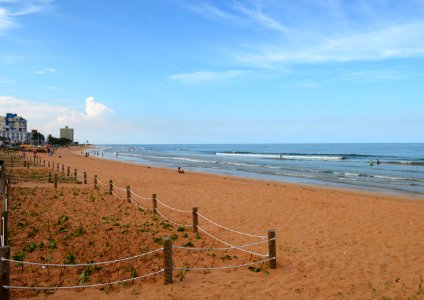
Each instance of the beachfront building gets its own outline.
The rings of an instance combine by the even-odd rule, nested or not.
[[[73,143],[74,139],[74,131],[73,129],[68,127],[69,126],[65,126],[65,128],[60,128],[60,138],[65,138],[71,140]]]
[[[30,134],[27,130],[27,121],[23,117],[16,115],[18,114],[7,113],[6,116],[0,116],[0,135],[3,141],[7,141],[11,143],[27,143],[30,138]]]

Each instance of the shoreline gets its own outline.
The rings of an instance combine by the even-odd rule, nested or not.
[[[208,176],[228,177],[241,180],[250,180],[254,182],[258,181],[259,182],[265,183],[269,182],[302,187],[306,188],[311,187],[318,189],[341,191],[342,192],[358,193],[379,196],[384,196],[398,198],[409,198],[412,200],[424,200],[424,195],[419,193],[413,193],[409,192],[374,188],[357,187],[346,184],[339,184],[331,185],[324,182],[322,184],[316,183],[307,183],[287,181],[277,179],[259,178],[246,176],[242,176],[230,174],[216,173],[204,171],[185,169],[192,173],[202,174]],[[134,162],[104,157],[98,157],[91,154],[88,158],[111,161],[112,162],[158,169],[160,170],[175,171],[175,169],[170,167],[151,165],[140,162]],[[93,145],[91,149],[98,147]]]
[[[147,197],[156,192],[158,199],[173,207],[187,211],[197,206],[201,214],[222,225],[244,232],[262,235],[270,229],[275,229],[277,238],[277,270],[255,273],[245,267],[235,270],[203,272],[190,271],[184,280],[165,286],[161,280],[152,284],[141,281],[130,287],[122,288],[108,295],[97,289],[87,289],[81,292],[69,291],[58,291],[48,299],[77,299],[82,297],[105,299],[214,299],[218,298],[239,299],[275,298],[294,299],[310,299],[315,298],[330,299],[351,298],[359,299],[388,297],[395,298],[406,298],[415,294],[424,271],[424,240],[419,238],[424,230],[424,200],[408,197],[302,185],[196,172],[177,174],[176,170],[92,157],[85,158],[78,149],[60,149],[52,158],[42,154],[42,158],[78,169],[79,174],[86,170],[91,185],[94,173],[103,181],[113,179],[114,184],[123,188],[128,184],[135,193]],[[242,240],[231,232],[221,232],[220,238],[237,245],[252,241]]]

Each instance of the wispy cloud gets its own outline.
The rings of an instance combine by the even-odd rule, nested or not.
[[[219,8],[207,3],[202,3],[188,7],[188,9],[209,18],[226,22],[239,26],[251,27],[252,24],[261,26],[259,27],[284,32],[290,29],[277,20],[262,12],[261,6],[255,5],[248,6],[244,4],[227,2],[230,4],[225,8]],[[254,25],[253,28],[257,28]]]
[[[283,32],[287,32],[291,29],[289,27],[284,25],[277,20],[267,15],[262,11],[261,7],[257,6],[253,8],[245,6],[239,3],[237,3],[233,6],[246,17],[247,17],[249,21],[261,25],[262,27]]]
[[[42,68],[34,71],[33,73],[37,75],[43,75],[49,73],[55,73],[56,71],[55,69],[50,67],[45,67],[47,68]]]
[[[289,47],[281,45],[264,45],[257,47],[256,53],[235,53],[236,58],[243,62],[256,65],[269,65],[281,63],[305,63],[309,64],[314,63],[339,62],[362,61],[374,61],[395,58],[404,58],[424,55],[424,22],[415,23],[392,26],[368,32],[356,33],[349,36],[337,37],[322,36],[319,40],[312,43],[305,41],[304,45],[296,45]]]
[[[0,84],[9,84],[14,83],[14,81],[4,77],[0,77]]]
[[[21,16],[30,14],[39,13],[47,10],[50,6],[51,0],[0,0],[0,33],[4,32],[12,28],[20,26],[18,19]]]
[[[207,3],[199,3],[199,4],[192,6],[187,6],[188,9],[194,12],[204,16],[212,19],[223,20],[231,23],[240,25],[244,23],[244,21],[241,17],[236,15],[236,14],[222,10],[215,6],[211,5]]]
[[[77,110],[73,107],[57,105],[53,105],[48,103],[38,102],[7,96],[0,96],[0,105],[3,111],[13,112],[18,114],[27,119],[29,128],[33,128],[37,129],[44,134],[52,133],[54,136],[58,132],[60,127],[68,125],[81,131],[90,132],[102,132],[112,123],[106,118],[114,112],[104,104],[95,101],[93,97],[89,97],[85,100],[84,111]]]
[[[346,76],[346,78],[359,81],[380,81],[395,80],[400,79],[406,77],[403,73],[398,70],[390,69],[383,69],[379,70],[365,70],[356,72],[348,73]]]
[[[252,31],[252,35],[246,34],[242,42],[240,35],[236,44],[226,46],[228,53],[232,53],[235,60],[245,65],[271,69],[280,65],[297,64],[341,63],[355,61],[376,61],[397,58],[418,57],[424,55],[424,23],[421,18],[424,7],[421,1],[412,1],[402,5],[394,1],[382,1],[368,2],[360,0],[355,0],[351,2],[329,1],[297,1],[293,3],[273,1],[247,0],[242,2],[226,1],[219,4],[197,4],[189,8],[193,11],[209,18],[223,21],[238,27],[242,26],[247,31]],[[269,29],[269,35],[263,35],[253,34],[259,29]]]
[[[177,74],[171,75],[169,78],[172,80],[178,81],[184,84],[193,85],[197,85],[215,83],[223,83],[228,82],[228,80],[234,79],[242,77],[245,77],[249,75],[249,71],[229,70],[231,71],[217,72],[210,72],[206,71],[189,73]]]

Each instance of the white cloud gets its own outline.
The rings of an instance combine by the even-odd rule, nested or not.
[[[248,76],[249,72],[245,71],[233,70],[228,71],[220,72],[213,72],[203,71],[190,73],[176,74],[170,76],[171,80],[179,81],[179,82],[190,85],[197,85],[211,83],[223,83],[229,81],[227,80]]]
[[[202,3],[195,6],[186,7],[192,11],[200,14],[206,17],[214,19],[222,20],[235,24],[240,24],[244,22],[242,18],[234,14],[221,10],[216,7],[209,4],[203,3]]]
[[[52,0],[0,0],[0,33],[8,30],[14,27],[20,26],[17,19],[21,16],[45,11],[49,6]]]
[[[15,23],[8,13],[4,8],[0,7],[0,32],[6,30],[15,26]]]
[[[50,67],[45,67],[47,68],[42,68],[34,71],[33,73],[37,75],[43,75],[49,73],[55,73],[56,71],[55,69]]]
[[[378,81],[383,81],[400,79],[405,77],[404,73],[400,70],[394,69],[382,69],[380,70],[367,70],[355,72],[350,73],[345,76],[349,79],[351,79],[361,81],[373,81],[371,82]]]
[[[94,97],[88,97],[86,100],[86,106],[85,111],[86,113],[85,118],[89,120],[91,120],[99,118],[112,112],[112,110],[107,107],[103,104],[98,102],[97,103],[94,101]]]
[[[73,107],[54,105],[47,103],[30,101],[8,96],[0,96],[1,116],[8,112],[15,113],[23,117],[27,120],[29,129],[37,129],[45,135],[50,134],[58,136],[60,128],[67,125],[76,129],[80,136],[81,134],[93,135],[97,132],[104,132],[105,128],[112,123],[105,118],[114,112],[102,103],[96,102],[93,97],[88,97],[85,102],[85,108],[83,112],[78,110]],[[78,138],[78,134],[75,136]]]
[[[395,1],[380,1],[368,2],[360,0],[350,2],[330,1],[273,1],[247,0],[238,2],[230,1],[224,2],[216,6],[208,4],[198,4],[188,9],[204,16],[238,27],[242,26],[247,30],[256,33],[258,29],[268,29],[271,35],[262,35],[254,34],[246,36],[244,41],[236,40],[237,44],[225,46],[232,49],[227,52],[233,53],[232,58],[245,65],[271,69],[282,65],[293,64],[315,64],[336,62],[341,63],[355,61],[374,61],[398,58],[419,57],[424,55],[424,23],[421,18],[424,7],[421,1],[413,1],[402,3]]]
[[[237,25],[238,26],[242,26],[251,27],[252,23],[254,28],[258,25],[264,28],[285,32],[289,30],[289,28],[281,23],[277,20],[263,13],[261,6],[249,7],[236,2],[235,4],[229,5],[228,11],[224,10],[212,5],[204,3],[198,4],[194,6],[188,7],[188,9],[209,18],[218,20],[222,20],[228,23]]]
[[[395,58],[402,58],[420,56],[424,54],[424,22],[414,23],[388,27],[368,32],[358,33],[342,37],[330,37],[321,35],[318,41],[306,41],[300,46],[292,45],[291,47],[286,45],[265,45],[258,47],[257,54],[236,53],[235,55],[240,61],[251,64],[258,65],[266,65],[282,63],[309,63],[345,62],[356,61],[374,61]]]
[[[15,82],[9,79],[4,77],[0,77],[0,84],[10,84]]]
[[[282,32],[286,32],[290,30],[289,27],[286,26],[282,24],[278,21],[264,14],[260,7],[256,7],[255,9],[245,7],[239,3],[234,6],[238,10],[246,16],[247,16],[250,21],[260,25],[265,28],[266,28]]]

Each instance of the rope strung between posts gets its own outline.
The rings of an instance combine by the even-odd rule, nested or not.
[[[258,238],[264,239],[268,236],[261,236],[248,233],[241,232],[237,230],[232,229],[219,224],[211,220],[199,213],[197,213],[200,217],[216,226],[229,231],[243,235]],[[192,211],[188,211],[175,208],[170,206],[156,198],[157,203],[158,203],[167,208],[175,211],[188,214],[192,213]],[[185,224],[180,224],[172,220],[167,217],[157,209],[157,212],[164,218],[172,223],[173,223],[179,226],[194,226],[192,225]],[[140,196],[131,191],[129,192],[136,197],[137,197],[144,200],[149,200],[152,198],[148,198]],[[117,185],[113,184],[113,186],[122,191],[126,191],[126,189],[118,187]],[[124,198],[117,196],[112,190],[112,192],[115,196],[116,197],[120,199],[124,199]],[[130,200],[134,203],[131,199]]]
[[[188,271],[205,270],[211,270],[230,269],[236,269],[241,267],[259,264],[275,259],[275,256],[274,258],[270,258],[255,262],[242,264],[240,265],[227,266],[219,267],[208,267],[202,268],[198,267],[190,268],[189,267],[183,268],[173,268],[173,270],[184,270]]]
[[[190,224],[181,224],[174,221],[168,218],[164,215],[157,209],[156,208],[156,212],[160,215],[165,219],[170,222],[176,225],[186,227],[191,227],[194,225]]]
[[[140,276],[122,280],[107,283],[103,283],[88,285],[74,286],[70,286],[48,287],[32,287],[26,286],[28,287],[22,286],[6,286],[8,285],[3,286],[3,288],[8,289],[26,289],[41,290],[45,290],[66,289],[70,289],[87,288],[98,287],[122,283],[139,279],[145,278],[147,277],[156,275],[164,272],[164,269],[159,270],[159,271]]]
[[[270,241],[275,240],[275,238],[271,239],[258,242],[248,244],[237,246],[226,247],[216,248],[197,248],[189,247],[177,246],[173,246],[173,248],[180,249],[198,251],[216,251],[236,249],[245,248],[256,245],[267,243]]]
[[[140,199],[147,200],[151,200],[151,197],[143,197],[138,195],[132,191],[131,190],[131,194]]]
[[[122,191],[126,191],[126,189],[124,188],[122,188],[114,184],[112,184],[114,188],[118,188],[117,189]]]
[[[121,199],[125,199],[125,198],[118,196],[112,189],[112,193],[116,198]]]
[[[102,181],[101,182],[99,178],[97,178],[97,182],[101,184],[102,185],[106,185],[108,184],[104,183]]]
[[[108,261],[100,262],[87,263],[73,264],[49,264],[33,262],[21,261],[11,259],[7,259],[3,257],[0,258],[1,261],[5,261],[22,264],[27,265],[32,265],[44,267],[76,267],[89,266],[100,265],[109,264],[130,260],[145,256],[161,251],[165,248],[159,248],[152,251],[130,257]]]
[[[239,250],[245,252],[262,257],[265,257],[269,255],[267,254],[260,254],[256,252],[250,251],[245,249],[239,248],[224,241],[216,237],[209,233],[199,226],[198,227],[199,231],[200,230],[209,236],[218,241],[230,247],[234,247],[234,248]]]
[[[156,198],[157,202],[166,207],[172,210],[183,213],[192,213],[192,211],[189,211],[177,209],[170,206],[162,202]]]
[[[205,220],[219,227],[235,233],[252,237],[260,238],[262,239],[266,238],[266,236],[252,235],[254,234],[245,233],[235,230],[229,228],[219,224],[207,218],[199,213],[196,214]]]
[[[131,196],[129,199],[131,203],[135,205],[144,210],[146,210],[146,208],[145,208],[139,204],[132,200]]]

